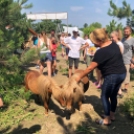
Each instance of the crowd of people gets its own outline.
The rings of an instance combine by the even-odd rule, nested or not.
[[[130,26],[125,26],[123,35],[121,30],[112,31],[110,36],[104,28],[97,29],[93,31],[90,35],[85,35],[83,38],[79,36],[79,31],[77,27],[74,28],[72,34],[62,33],[59,39],[56,35],[53,29],[48,37],[45,32],[41,32],[38,36],[33,36],[32,41],[33,39],[33,48],[39,48],[40,52],[40,60],[37,61],[37,67],[40,71],[40,73],[44,73],[43,72],[44,67],[47,67],[48,76],[51,77],[56,75],[57,54],[57,48],[60,47],[62,48],[61,56],[69,63],[68,70],[68,75],[69,79],[72,75],[73,67],[75,72],[79,67],[79,60],[82,53],[83,59],[87,67],[82,74],[75,80],[79,82],[86,74],[90,78],[88,79],[93,81],[97,88],[102,89],[101,97],[104,109],[103,119],[95,120],[99,124],[110,125],[112,120],[115,120],[115,113],[117,105],[117,96],[123,98],[122,92],[127,93],[129,87],[130,79],[130,69],[134,69],[134,58],[133,54],[134,44],[134,38],[130,35],[132,34],[132,30]],[[0,96],[0,108],[3,104],[1,97]],[[94,70],[96,73],[96,79],[94,82]]]
[[[94,59],[94,55],[100,48],[101,47],[96,47],[95,43],[93,43],[90,38],[89,40],[89,35],[85,35],[83,38],[79,36],[79,31],[77,27],[75,27],[72,33],[66,34],[68,33],[62,33],[60,37],[58,38],[53,29],[48,37],[45,32],[41,32],[38,37],[33,37],[33,47],[37,47],[40,48],[40,53],[41,57],[40,61],[37,61],[37,68],[39,68],[41,73],[43,73],[43,69],[47,66],[48,76],[55,76],[56,74],[56,67],[57,61],[56,63],[57,58],[56,55],[58,46],[59,48],[60,46],[62,50],[61,55],[69,63],[68,70],[68,77],[71,77],[72,73],[72,69],[77,70],[79,66],[79,60],[82,53],[83,59],[83,61],[86,63],[87,67],[91,64],[93,59]],[[127,75],[118,93],[118,97],[122,98],[123,97],[122,92],[127,92],[128,87],[130,80],[130,68],[134,68],[134,66],[132,58],[132,52],[134,43],[134,39],[131,35],[132,31],[131,27],[128,26],[124,28],[124,38],[121,30],[112,31],[110,35],[108,35],[108,39],[113,42],[114,42],[118,45],[123,58],[124,63],[127,71]],[[103,81],[103,78],[102,71],[98,68],[93,69],[88,75],[90,80],[92,80],[96,86],[96,88],[100,89],[102,85]],[[94,76],[94,70],[96,73],[96,79]],[[112,64],[111,67],[113,66]]]
[[[43,64],[46,63],[48,70],[48,76],[55,76],[56,63],[56,59],[57,59],[56,55],[57,47],[61,45],[62,51],[61,56],[67,60],[69,64],[68,69],[68,77],[70,78],[72,75],[72,70],[74,66],[74,71],[79,68],[79,60],[82,53],[83,59],[86,63],[87,67],[84,71],[76,80],[79,81],[86,75],[88,75],[91,81],[94,77],[94,69],[96,72],[96,81],[93,81],[97,88],[101,88],[102,92],[101,97],[104,109],[104,113],[103,118],[105,119],[99,119],[95,121],[99,124],[103,124],[107,125],[111,124],[111,120],[116,120],[114,115],[116,110],[117,104],[117,96],[123,98],[122,92],[126,93],[128,91],[130,80],[130,69],[134,69],[134,58],[133,58],[134,38],[130,35],[132,34],[132,30],[130,26],[126,26],[124,29],[124,38],[121,30],[112,31],[110,35],[108,34],[106,30],[102,28],[94,30],[90,35],[90,39],[88,35],[86,35],[83,38],[79,36],[79,31],[77,27],[73,28],[72,36],[69,34],[62,33],[59,39],[55,37],[54,31],[51,32],[51,36],[47,37],[45,33],[41,33],[39,37],[41,39],[38,43],[38,47],[42,47],[40,52],[41,54],[45,53],[46,54],[39,63],[40,67],[40,71],[42,74],[44,68]]]

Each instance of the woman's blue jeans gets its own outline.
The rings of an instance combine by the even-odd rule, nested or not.
[[[122,73],[124,74],[111,74],[104,77],[104,82],[102,86],[102,92],[101,97],[104,109],[104,112],[106,116],[110,116],[110,111],[113,112],[115,112],[117,105],[117,95],[120,87],[126,76],[126,73]]]

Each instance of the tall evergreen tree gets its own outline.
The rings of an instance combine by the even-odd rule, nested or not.
[[[106,25],[106,30],[107,28],[108,34],[109,34],[114,31],[119,29],[122,30],[123,30],[123,26],[122,23],[116,24],[118,23],[114,20],[113,20],[108,24],[110,25]]]
[[[13,87],[19,85],[23,80],[23,70],[21,67],[26,61],[27,56],[28,58],[28,54],[24,55],[24,58],[20,59],[20,56],[14,54],[14,50],[21,47],[21,45],[24,41],[28,39],[29,35],[28,34],[28,28],[26,27],[30,27],[31,23],[28,19],[27,21],[26,15],[21,13],[22,8],[28,8],[32,6],[30,3],[30,5],[24,4],[28,1],[26,0],[16,0],[18,1],[10,0],[1,0],[0,3],[0,89],[13,89]]]
[[[110,0],[110,7],[108,11],[108,15],[119,18],[120,19],[126,18],[127,19],[126,24],[126,25],[130,25],[133,29],[134,27],[134,10],[132,10],[130,4],[129,4],[124,0],[122,3],[122,7],[117,7],[112,0]]]

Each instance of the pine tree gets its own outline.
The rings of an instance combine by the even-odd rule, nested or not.
[[[4,89],[5,90],[17,88],[23,82],[24,76],[24,71],[22,67],[24,64],[31,60],[31,57],[34,58],[34,56],[30,56],[34,53],[34,50],[29,51],[22,57],[19,55],[14,54],[14,52],[16,49],[20,49],[21,46],[23,42],[29,38],[28,29],[28,27],[31,27],[31,22],[26,18],[26,14],[22,14],[21,12],[22,8],[29,8],[33,5],[29,4],[31,5],[24,4],[29,0],[20,0],[16,1],[12,0],[1,0],[0,3],[0,89]]]
[[[122,7],[117,7],[112,0],[110,0],[110,9],[108,11],[108,15],[115,17],[118,17],[116,18],[121,19],[126,18],[127,19],[126,24],[127,25],[132,26],[130,27],[134,28],[134,10],[131,9],[130,4],[129,4],[124,0],[122,3]]]
[[[123,30],[123,26],[122,23],[116,24],[118,23],[114,20],[113,20],[108,24],[110,25],[106,25],[106,27],[108,34],[112,34],[110,33],[112,32],[119,29],[122,30]]]

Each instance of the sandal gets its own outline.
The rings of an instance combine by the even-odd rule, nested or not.
[[[105,115],[101,115],[102,118],[104,119],[106,116]],[[116,119],[111,119],[112,122],[116,121],[114,120]]]
[[[118,94],[117,97],[119,98],[123,98],[123,95],[122,94]]]
[[[101,85],[97,85],[96,87],[97,89],[101,89]]]
[[[127,93],[127,89],[122,89],[121,88],[122,92]]]
[[[95,122],[99,125],[101,125],[110,126],[111,124],[112,123],[104,124],[103,119],[96,119]]]

